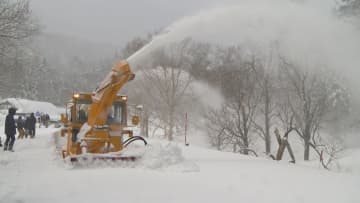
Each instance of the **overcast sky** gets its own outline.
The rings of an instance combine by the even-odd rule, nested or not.
[[[45,32],[62,34],[81,38],[97,42],[102,42],[120,45],[134,37],[144,35],[149,32],[155,31],[167,26],[176,20],[184,16],[193,14],[202,9],[226,4],[234,0],[180,0],[176,1],[172,0],[30,0],[34,14],[39,18],[41,23],[45,28]]]

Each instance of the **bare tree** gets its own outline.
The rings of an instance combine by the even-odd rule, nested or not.
[[[22,40],[34,35],[39,29],[39,27],[32,15],[31,10],[29,5],[29,1],[25,0],[0,0],[0,56],[9,56],[11,49],[19,45]]]
[[[224,105],[222,108],[218,110],[209,108],[205,116],[206,121],[207,120],[206,124],[207,134],[210,140],[211,145],[220,151],[225,149],[231,144],[232,140],[227,131],[226,127],[229,117],[226,109]]]
[[[0,0],[0,73],[0,93],[6,96],[24,96],[24,91],[21,91],[21,81],[28,82],[33,82],[24,79],[32,67],[33,59],[31,56],[35,53],[26,46],[27,39],[36,34],[39,29],[37,22],[33,19],[28,0]],[[15,77],[17,80],[13,81]]]
[[[259,106],[258,116],[254,121],[254,126],[258,132],[260,136],[265,142],[265,151],[268,156],[271,152],[271,140],[270,129],[272,125],[272,121],[275,116],[275,111],[276,103],[275,99],[276,91],[276,81],[275,79],[277,67],[276,61],[274,56],[273,49],[268,56],[259,56],[253,55],[253,60],[255,63],[252,67],[255,74],[259,89],[259,92],[261,96],[261,102]]]
[[[187,51],[188,51],[188,41],[184,41],[177,44],[173,44],[165,49],[154,53],[154,63],[149,65],[152,66],[145,69],[139,74],[140,79],[139,80],[142,93],[144,94],[146,98],[143,97],[142,101],[152,113],[155,118],[160,121],[161,125],[157,125],[158,127],[163,129],[168,140],[173,140],[174,132],[181,119],[185,107],[183,105],[185,102],[188,93],[189,87],[193,80],[192,76],[186,71],[189,67]]]
[[[257,157],[257,153],[251,149],[250,145],[252,141],[251,136],[251,132],[253,127],[253,123],[251,119],[255,114],[256,104],[252,103],[248,103],[244,104],[241,102],[236,102],[227,102],[218,110],[211,110],[206,117],[207,120],[208,134],[211,144],[219,150],[227,149],[232,146],[232,151],[235,153],[249,154],[249,152],[254,153]]]
[[[236,79],[235,84],[240,82],[240,84],[234,86],[234,98],[230,100],[229,107],[235,111],[238,116],[236,117],[238,118],[235,125],[238,131],[234,136],[241,138],[244,149],[244,154],[248,154],[249,145],[250,139],[249,135],[253,127],[253,122],[255,119],[259,105],[261,96],[258,93],[258,84],[256,81],[256,72],[252,71],[256,68],[256,58],[251,58],[247,63],[247,67],[245,72],[239,73],[241,74],[240,78]]]
[[[255,59],[251,57],[246,60],[240,47],[233,47],[226,50],[225,51],[220,60],[222,60],[218,68],[219,72],[219,80],[226,99],[225,103],[223,105],[221,110],[216,111],[212,118],[219,117],[216,119],[208,119],[209,125],[219,126],[212,136],[216,136],[220,139],[226,140],[230,140],[230,142],[233,146],[233,152],[239,152],[244,154],[248,154],[255,151],[250,149],[251,140],[251,135],[254,130],[254,122],[260,100],[260,95],[258,92],[258,88],[256,80],[256,72],[254,71],[256,64]]]
[[[282,60],[282,64],[283,80],[288,82],[286,84],[288,87],[288,98],[290,99],[289,106],[296,122],[296,132],[304,141],[304,160],[309,160],[310,154],[310,146],[320,155],[320,151],[317,149],[319,145],[316,141],[316,137],[319,133],[321,126],[323,123],[323,119],[333,102],[333,98],[334,91],[332,88],[333,81],[328,72],[320,70],[322,68],[314,69],[315,71],[310,72],[310,69],[300,68],[300,67]]]

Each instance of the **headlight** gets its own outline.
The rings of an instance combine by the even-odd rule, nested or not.
[[[72,96],[75,98],[79,98],[80,96],[80,94],[78,93],[76,93]]]
[[[123,101],[127,101],[127,96],[121,96],[121,98]]]

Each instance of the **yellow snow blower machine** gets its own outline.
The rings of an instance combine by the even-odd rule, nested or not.
[[[71,162],[75,162],[89,159],[134,161],[137,157],[135,156],[123,155],[121,152],[131,143],[135,141],[142,141],[146,146],[147,142],[142,136],[133,136],[133,131],[129,129],[128,120],[128,113],[127,96],[117,94],[126,82],[133,80],[136,75],[131,71],[127,61],[121,61],[113,67],[111,71],[100,84],[93,93],[74,93],[70,101],[66,106],[66,114],[63,114],[61,119],[64,126],[61,132],[61,136],[66,136],[66,145],[62,151],[63,158],[69,158]],[[133,127],[139,124],[139,115],[134,115],[131,120]]]

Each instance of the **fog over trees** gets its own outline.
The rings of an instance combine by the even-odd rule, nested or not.
[[[272,144],[275,139],[274,130],[278,129],[282,137],[296,137],[302,140],[304,146],[302,159],[309,160],[311,152],[319,156],[323,153],[328,154],[325,166],[329,165],[339,151],[346,147],[344,141],[351,130],[359,128],[360,122],[357,116],[360,111],[359,104],[352,99],[353,94],[341,75],[335,73],[318,64],[299,64],[280,54],[276,46],[268,53],[262,54],[244,45],[225,46],[195,41],[190,38],[182,41],[173,43],[153,53],[151,63],[143,64],[143,69],[137,71],[136,79],[123,90],[129,97],[131,102],[144,105],[144,111],[153,131],[161,128],[165,138],[172,140],[177,136],[183,136],[184,115],[187,111],[191,118],[190,123],[195,126],[201,124],[206,126],[209,143],[216,149],[251,155],[275,155],[278,146]],[[115,62],[130,56],[150,41],[155,34],[149,34],[142,37],[136,37],[122,47],[110,47],[72,38],[42,33],[41,19],[36,19],[30,9],[28,0],[0,0],[0,98],[17,97],[48,101],[62,106],[68,99],[73,91],[92,91],[107,73]],[[193,85],[198,82],[204,83],[217,90],[223,98],[223,103],[217,107],[209,106],[201,102],[193,90]],[[340,14],[339,18],[349,18],[360,19],[360,0],[342,0],[334,10]],[[261,140],[262,148],[254,147],[254,140]],[[150,131],[149,136],[155,135]]]

